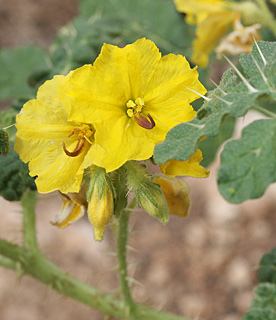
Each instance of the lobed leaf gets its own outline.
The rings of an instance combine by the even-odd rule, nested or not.
[[[240,203],[248,199],[257,198],[263,195],[268,185],[276,181],[276,119],[265,119],[259,120],[252,123],[243,130],[241,139],[230,141],[226,144],[221,156],[221,166],[218,171],[218,183],[219,189],[224,198],[233,203]]]

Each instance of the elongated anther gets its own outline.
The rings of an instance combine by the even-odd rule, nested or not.
[[[150,129],[154,128],[155,124],[155,122],[151,116],[149,115],[151,114],[147,114],[147,117],[141,114],[142,113],[137,113],[136,115],[135,113],[134,120],[135,120],[137,124],[146,129]]]
[[[74,151],[71,152],[67,150],[64,141],[63,144],[63,149],[66,154],[67,155],[71,157],[75,157],[79,155],[82,151],[85,145],[86,140],[83,138],[78,138],[78,142],[76,147]]]

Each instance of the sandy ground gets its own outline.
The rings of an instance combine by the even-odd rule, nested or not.
[[[175,313],[202,320],[239,320],[248,308],[253,295],[253,287],[257,284],[256,269],[262,255],[273,247],[276,239],[275,228],[276,221],[275,186],[270,186],[263,198],[258,200],[252,200],[238,206],[229,204],[219,195],[215,181],[217,162],[211,168],[211,176],[207,179],[186,179],[191,188],[192,204],[191,214],[185,219],[173,217],[165,227],[139,209],[134,212],[131,219],[132,232],[129,243],[136,251],[129,252],[130,275],[137,280],[132,288],[135,299],[140,302]],[[118,288],[115,259],[110,253],[116,249],[112,233],[108,231],[103,242],[97,243],[93,238],[92,229],[86,217],[63,231],[49,224],[62,205],[57,193],[47,195],[41,195],[37,207],[37,225],[39,245],[48,258],[78,278],[109,292],[115,292]],[[104,318],[100,313],[60,295],[43,285],[28,277],[18,278],[15,272],[0,267],[0,320],[41,320],[56,319],[63,320],[88,319],[99,320]],[[77,6],[76,1],[68,0],[0,0],[0,46],[16,46],[27,43],[36,43],[46,46],[50,44],[56,31],[76,15]],[[22,243],[21,232],[21,209],[19,203],[10,203],[0,198],[0,237],[8,239],[18,244]]]

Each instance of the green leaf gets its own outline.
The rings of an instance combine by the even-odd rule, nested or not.
[[[136,39],[134,39],[130,42],[137,40],[137,38],[145,36],[155,42],[164,54],[169,52],[180,53],[186,52],[186,56],[191,54],[191,44],[192,38],[187,26],[182,16],[178,13],[172,0],[107,0],[109,1],[96,0],[92,1],[88,0],[81,0],[81,11],[83,15],[90,19],[100,18],[107,16],[115,15],[127,21],[127,25],[126,30],[136,35]]]
[[[261,283],[255,288],[255,292],[256,298],[252,301],[250,311],[243,316],[243,320],[276,320],[276,248],[273,248],[272,251],[264,255],[260,263],[258,272],[258,276]]]
[[[0,196],[4,197],[6,200],[13,201],[19,201],[26,189],[30,188],[33,190],[37,190],[34,182],[34,178],[30,177],[29,174],[28,165],[24,163],[19,159],[19,155],[13,150],[13,144],[10,145],[10,151],[6,157],[0,157]]]
[[[173,128],[167,135],[166,140],[155,147],[154,156],[155,162],[159,164],[165,163],[172,159],[186,161],[196,150],[200,140],[204,137],[218,136],[220,130],[221,124],[225,116],[230,115],[236,117],[242,116],[258,102],[258,98],[269,96],[275,100],[275,78],[276,42],[256,42],[253,51],[250,55],[242,55],[241,59],[242,65],[246,65],[247,70],[245,76],[240,75],[236,76],[232,70],[225,71],[219,86],[214,90],[209,92],[208,99],[199,111],[197,117],[189,122],[183,123]],[[263,60],[262,55],[266,62],[260,63]]]
[[[258,277],[261,282],[268,282],[276,284],[276,247],[275,247],[268,253],[264,255],[260,262],[258,273]]]
[[[31,96],[35,93],[35,89],[28,83],[29,77],[32,72],[36,70],[46,68],[47,66],[47,56],[46,52],[43,48],[35,46],[27,46],[14,49],[4,49],[0,51],[0,100],[19,98],[20,97],[27,96],[25,97]]]
[[[243,130],[242,138],[237,140],[231,141],[226,144],[221,156],[221,166],[218,171],[218,180],[219,190],[225,199],[233,203],[240,203],[248,199],[257,198],[263,195],[268,185],[276,181],[276,119],[269,119],[265,120],[258,120],[252,123]]]
[[[275,320],[276,318],[276,285],[274,284],[266,283],[262,283],[255,288],[255,293],[256,297],[252,302],[250,309],[250,311],[244,315],[243,320]]]
[[[201,163],[202,166],[206,167],[211,164],[215,157],[218,149],[222,143],[231,138],[233,133],[236,121],[237,120],[233,117],[227,117],[222,121],[219,134],[215,137],[209,137],[206,139],[200,142],[199,147],[203,154],[204,154],[204,158]]]

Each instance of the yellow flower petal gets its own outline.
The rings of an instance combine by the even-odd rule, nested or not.
[[[188,23],[197,25],[196,34],[196,38],[193,43],[193,50],[194,52],[190,60],[192,61],[200,66],[205,67],[208,63],[208,57],[219,38],[231,27],[234,17],[233,10],[234,6],[230,1],[216,0],[174,0],[177,10],[186,14],[186,19]]]
[[[95,135],[95,139],[100,146],[106,151],[100,155],[95,153],[91,154],[91,158],[95,164],[106,169],[107,172],[113,171],[123,165],[127,160],[142,160],[150,158],[153,154],[155,143],[146,136],[147,130],[139,126],[128,118],[124,116],[111,120],[107,120],[101,123],[95,123],[96,132]],[[110,136],[106,136],[108,132]]]
[[[189,186],[183,181],[174,178],[168,179],[164,177],[159,177],[154,181],[159,184],[168,204],[169,213],[180,217],[184,217],[189,214],[190,204],[190,195],[189,197],[190,191]]]
[[[172,160],[163,165],[160,165],[161,170],[167,177],[184,176],[189,176],[201,178],[208,177],[209,175],[209,170],[206,169],[198,164],[203,160],[202,153],[199,149],[186,161],[182,161]]]

